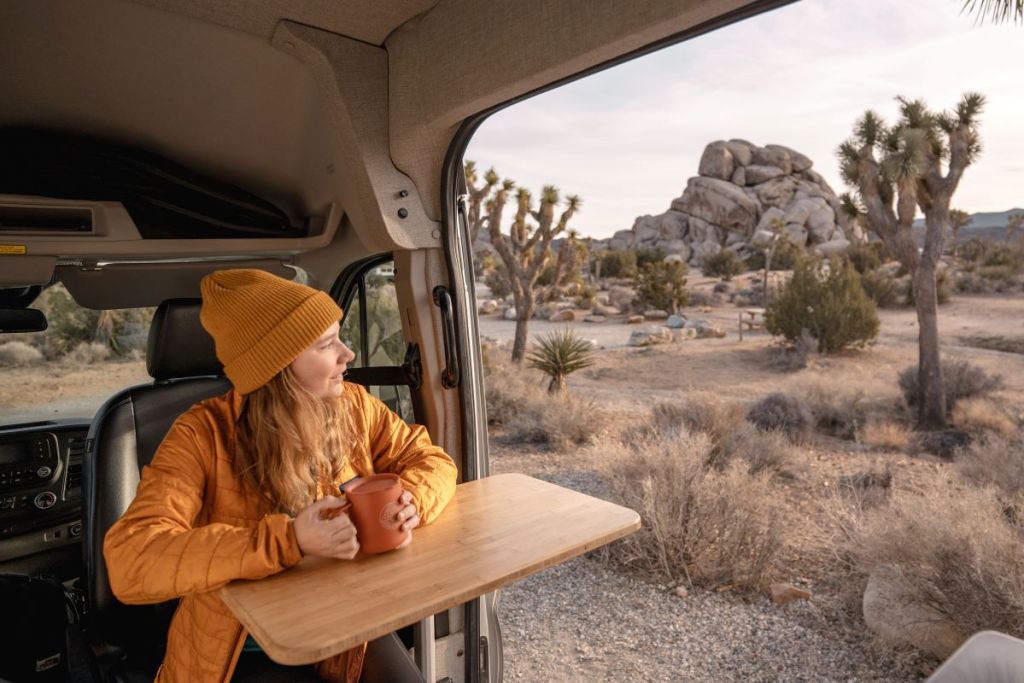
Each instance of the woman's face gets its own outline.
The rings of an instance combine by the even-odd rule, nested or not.
[[[343,390],[343,375],[347,368],[347,364],[355,358],[355,354],[339,340],[340,323],[334,323],[322,336],[300,353],[290,366],[300,384],[316,396],[326,399],[339,397]]]

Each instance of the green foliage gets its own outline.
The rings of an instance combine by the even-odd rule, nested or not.
[[[848,262],[837,260],[822,261],[806,258],[797,263],[791,279],[769,302],[766,311],[766,327],[771,334],[783,337],[792,343],[796,342],[805,330],[817,341],[819,353],[833,353],[851,346],[862,346],[876,340],[880,324],[875,303],[866,295],[856,272]]]
[[[577,302],[580,307],[589,308],[594,306],[597,292],[594,286],[589,284],[581,284],[577,293]]]
[[[609,250],[600,255],[600,276],[603,278],[635,278],[637,274],[637,253],[631,250]]]
[[[857,272],[863,275],[880,267],[882,263],[878,250],[870,244],[864,243],[858,243],[850,246],[844,255],[844,259],[848,260]]]
[[[685,287],[687,268],[684,263],[659,261],[645,264],[636,279],[635,284],[637,298],[643,306],[673,312],[686,305],[688,301],[688,294]]]
[[[552,394],[563,392],[566,388],[566,377],[572,373],[593,364],[593,351],[589,343],[580,338],[571,329],[566,328],[559,330],[555,330],[542,337],[537,337],[536,344],[527,354],[528,365],[542,372],[550,378],[548,392]]]
[[[635,250],[637,267],[640,268],[649,263],[661,262],[665,258],[666,254],[661,248],[640,248]]]
[[[772,257],[771,271],[784,271],[791,270],[799,259],[805,256],[805,250],[794,242],[788,234],[782,234],[779,238]],[[763,270],[765,265],[765,255],[763,251],[759,250],[752,253],[745,261],[746,269],[751,270]]]
[[[511,287],[508,281],[505,269],[503,264],[498,264],[494,269],[487,272],[484,277],[484,281],[494,298],[502,299],[512,293]]]
[[[134,349],[144,348],[150,322],[155,308],[114,309],[100,311],[81,307],[71,296],[62,284],[59,283],[46,289],[33,304],[47,315],[48,329],[36,337],[45,355],[51,358],[64,356],[83,343],[100,343],[116,354],[123,355]]]
[[[899,287],[895,278],[881,270],[869,270],[860,275],[861,285],[865,292],[875,303],[880,308],[888,308],[896,306],[899,300]]]
[[[703,275],[711,277],[719,277],[724,281],[729,281],[735,276],[743,272],[743,265],[733,250],[723,248],[716,253],[707,255],[703,258],[702,267]]]

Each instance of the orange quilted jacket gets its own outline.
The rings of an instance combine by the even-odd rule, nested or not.
[[[156,679],[162,682],[230,681],[247,633],[215,593],[216,589],[235,579],[259,579],[295,565],[302,556],[288,514],[272,513],[268,502],[234,475],[231,463],[235,428],[243,400],[233,391],[193,406],[174,423],[149,466],[144,468],[134,501],[105,537],[104,551],[111,587],[118,599],[127,604],[146,604],[181,598],[169,630],[166,656]],[[360,386],[346,383],[342,400],[349,402],[364,436],[364,447],[350,457],[341,481],[378,472],[397,472],[412,495],[425,525],[436,519],[454,493],[457,471],[451,458],[431,442],[423,426],[410,426]],[[365,644],[317,665],[324,680],[356,683],[360,675]],[[328,493],[319,486],[318,498]]]

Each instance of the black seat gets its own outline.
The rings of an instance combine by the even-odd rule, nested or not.
[[[105,533],[125,512],[135,495],[143,466],[148,464],[175,419],[198,401],[227,392],[231,387],[215,354],[213,341],[199,322],[200,299],[174,299],[163,302],[156,311],[150,329],[147,348],[147,369],[154,382],[129,388],[111,397],[99,410],[90,427],[83,466],[84,522],[84,564],[86,576],[87,606],[86,630],[90,641],[99,647],[101,668],[109,681],[152,680],[164,654],[168,625],[177,601],[151,606],[128,606],[119,602],[111,592],[102,551]]]

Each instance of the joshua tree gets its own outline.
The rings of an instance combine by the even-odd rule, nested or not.
[[[979,19],[990,17],[993,23],[999,24],[1008,21],[1019,23],[1024,20],[1024,0],[963,0],[963,10],[977,15]]]
[[[493,245],[504,263],[507,282],[512,291],[516,314],[515,338],[512,353],[512,360],[517,363],[522,361],[525,353],[528,322],[532,316],[535,303],[535,288],[538,278],[552,257],[551,242],[554,237],[566,230],[569,221],[581,205],[581,199],[574,195],[566,197],[566,207],[555,221],[555,208],[560,202],[559,190],[551,185],[543,187],[538,210],[533,210],[531,193],[523,187],[518,190],[516,196],[517,210],[507,235],[502,234],[500,226],[508,194],[515,185],[511,180],[505,180],[487,203],[486,223]],[[532,218],[535,224],[527,221]]]
[[[950,202],[964,171],[976,158],[981,149],[976,126],[985,101],[981,94],[967,92],[952,112],[935,113],[927,109],[923,101],[900,98],[900,119],[889,128],[877,114],[868,110],[856,123],[853,137],[841,144],[838,151],[844,181],[857,191],[857,202],[863,209],[868,225],[912,275],[912,284],[919,327],[919,370],[921,398],[919,403],[918,428],[939,429],[946,425],[945,399],[941,371],[937,319],[937,297],[936,274],[946,235],[951,231]],[[918,207],[924,212],[926,229],[923,249],[919,251],[912,233],[912,224]]]
[[[964,211],[959,209],[953,209],[949,212],[950,216],[950,225],[954,243],[957,241],[959,231],[964,227],[968,226],[973,220],[971,216]]]
[[[559,249],[554,265],[554,269],[549,288],[545,295],[546,300],[551,300],[559,296],[562,289],[576,278],[589,258],[589,252],[586,245],[579,238],[577,230],[569,230],[568,235]]]
[[[468,221],[470,232],[471,246],[475,244],[486,218],[481,211],[484,201],[499,181],[499,176],[493,168],[489,169],[483,177],[483,183],[477,188],[478,176],[475,162],[468,160],[464,163],[465,177],[469,196],[468,207]],[[508,184],[512,181],[504,181]]]
[[[543,337],[538,337],[535,346],[528,355],[529,365],[540,370],[551,378],[548,388],[549,395],[563,393],[566,388],[566,377],[573,372],[593,364],[593,352],[591,346],[566,327],[561,330],[556,330]]]
[[[1006,229],[1006,242],[1012,242],[1022,227],[1024,227],[1024,214],[1013,214],[1008,217]]]
[[[785,222],[781,219],[776,217],[771,220],[767,231],[760,235],[760,239],[755,239],[755,244],[761,249],[764,255],[764,272],[763,277],[764,295],[765,303],[767,303],[769,296],[769,275],[771,268],[771,263],[777,248],[784,234],[785,226]]]

